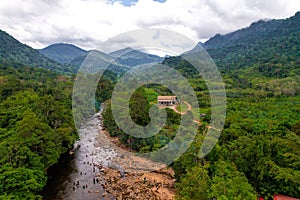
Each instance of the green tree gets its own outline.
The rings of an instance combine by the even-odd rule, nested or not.
[[[215,198],[223,200],[256,200],[257,198],[255,191],[249,183],[246,177],[243,173],[239,172],[234,165],[228,162],[224,161],[218,161],[218,162],[214,164],[214,170],[210,188],[209,197],[211,198]]]
[[[208,164],[204,166],[198,165],[190,169],[185,176],[180,182],[176,183],[176,189],[178,193],[177,198],[177,199],[188,200],[207,200],[208,198],[208,191],[209,187],[210,179],[207,168],[208,168]]]

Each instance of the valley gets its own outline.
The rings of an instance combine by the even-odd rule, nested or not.
[[[258,198],[271,199],[278,194],[299,199],[300,157],[300,12],[289,18],[280,20],[263,20],[253,23],[249,27],[224,35],[218,34],[204,43],[200,43],[186,54],[191,55],[203,47],[209,54],[219,69],[226,88],[226,119],[220,138],[210,153],[204,159],[197,156],[211,126],[211,95],[218,94],[217,90],[209,91],[204,79],[183,56],[168,56],[164,58],[127,48],[112,52],[101,52],[97,50],[85,50],[73,45],[65,43],[54,44],[42,49],[37,50],[21,43],[5,32],[0,32],[0,199],[157,199],[219,199],[254,200]],[[165,107],[167,119],[163,127],[156,135],[146,138],[139,138],[126,134],[115,122],[110,101],[114,88],[122,76],[139,65],[161,63],[175,70],[184,76],[194,91],[199,105],[199,110],[195,110],[187,104],[182,104],[176,109]],[[182,156],[167,166],[161,163],[155,163],[155,156],[148,159],[138,157],[136,154],[153,152],[163,148],[173,141],[180,126],[182,115],[199,115],[197,133],[187,150]],[[97,84],[94,106],[97,114],[83,111],[72,105],[72,98],[77,98],[83,108],[92,102],[84,101],[89,90],[73,95],[73,88],[77,72],[81,64],[90,53],[97,54],[99,67],[109,64],[108,68]],[[159,84],[146,84],[136,90],[132,95],[129,102],[130,116],[135,123],[144,127],[151,123],[148,110],[157,105],[157,96],[174,96],[173,91]],[[79,127],[74,122],[73,109],[79,109],[81,114],[76,121],[81,123]],[[97,74],[87,73],[86,80],[97,80]],[[191,126],[182,128],[188,132]]]

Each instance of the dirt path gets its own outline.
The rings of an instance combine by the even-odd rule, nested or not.
[[[185,115],[187,112],[192,110],[192,108],[190,104],[188,102],[184,101],[184,102],[187,106],[188,107],[185,112],[182,112],[177,109],[178,105],[176,105],[168,107],[168,108],[172,109],[177,113],[183,115]],[[202,122],[198,120],[194,119],[193,122],[197,123],[200,127],[202,124]]]
[[[183,115],[185,115],[187,112],[192,110],[192,108],[190,104],[188,102],[184,101],[184,102],[188,107],[185,112],[182,112],[177,109],[178,105],[174,105],[167,108],[173,109],[176,113]]]
[[[188,102],[184,101],[184,102],[188,107],[185,112],[182,112],[177,109],[178,106],[176,105],[168,107],[168,108],[172,109],[177,113],[183,115],[185,115],[187,112],[192,110],[192,108],[190,104]],[[202,124],[203,123],[199,120],[194,119],[193,122],[197,123],[200,127]],[[213,129],[219,131],[221,130],[216,128],[215,128],[211,126],[206,127],[209,129]]]

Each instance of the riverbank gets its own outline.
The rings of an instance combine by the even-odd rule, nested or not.
[[[97,113],[80,126],[79,133],[80,139],[74,145],[74,154],[66,157],[69,159],[61,158],[58,168],[56,166],[49,175],[51,176],[49,180],[43,196],[44,200],[50,200],[54,199],[59,200],[92,200],[137,199],[172,200],[175,196],[174,182],[175,184],[174,173],[172,169],[167,169],[164,164],[158,163],[136,156],[134,153],[120,147],[118,143],[114,143],[115,138],[111,138],[107,132],[103,129],[101,114]]]
[[[106,167],[103,176],[104,182],[109,183],[102,185],[105,192],[104,197],[108,194],[112,194],[118,199],[146,199],[169,200],[175,199],[175,190],[174,185],[175,181],[174,176],[174,172],[170,167],[169,169],[163,164],[154,162],[137,156],[127,148],[119,142],[117,138],[110,137],[108,131],[103,128],[102,120],[102,116],[99,114],[100,127],[102,127],[97,138],[97,146],[105,146],[116,151],[117,156],[112,159],[111,165]],[[120,170],[115,168],[120,168],[125,171],[124,177],[121,177]]]
[[[101,129],[99,125],[100,121],[97,117],[98,113],[84,122],[80,127],[78,131],[79,136],[79,140],[74,143],[74,154],[66,161],[63,157],[58,164],[60,166],[51,170],[52,177],[49,177],[48,183],[45,189],[47,191],[43,196],[44,200],[84,200],[97,200],[99,199],[104,200],[101,194],[104,193],[100,183],[95,181],[95,177],[100,174],[100,170],[96,166],[97,164],[102,163],[109,165],[112,158],[116,156],[116,153],[111,149],[105,147],[107,146],[102,146],[96,147],[97,137]],[[117,199],[109,194],[105,199]],[[101,179],[105,180],[102,176]]]
[[[124,176],[120,176],[120,171],[109,168],[101,168],[102,174],[98,176],[104,178],[99,180],[103,189],[102,197],[106,197],[110,195],[114,196],[117,200],[130,199],[136,199],[147,200],[145,199],[154,200],[170,200],[175,199],[175,195],[174,182],[173,174],[170,174],[171,170],[165,170],[165,169],[153,172],[138,172],[134,173],[130,172],[129,173],[125,172]]]

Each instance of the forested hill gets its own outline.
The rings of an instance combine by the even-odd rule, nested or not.
[[[219,35],[212,38],[203,44],[198,44],[190,53],[197,51],[200,45],[205,48],[216,64],[223,75],[223,80],[226,82],[227,96],[233,93],[227,89],[240,88],[251,88],[257,90],[262,91],[264,96],[268,94],[275,95],[285,94],[294,95],[300,92],[299,82],[300,70],[300,11],[294,16],[284,20],[279,20],[259,21],[252,24],[251,26],[223,36]],[[195,75],[195,69],[186,62],[180,56],[166,58],[163,63],[174,67],[188,77]]]
[[[97,50],[86,51],[76,46],[69,44],[57,43],[59,44],[53,44],[43,49],[38,50],[47,57],[65,65],[72,66],[74,70],[73,69],[74,74],[78,70],[82,63],[86,58],[89,53],[96,53],[99,57],[98,59],[99,63],[104,62],[106,63],[109,62],[111,63],[109,70],[110,70],[117,74],[121,74],[125,72],[133,67],[144,64],[153,63],[158,63],[162,62],[164,58],[154,55],[149,54],[130,48],[126,48],[115,51],[108,54]]]
[[[139,65],[151,63],[158,63],[162,62],[164,58],[160,57],[156,55],[149,54],[130,48],[127,48],[119,50],[110,53],[110,55],[115,57],[116,58],[116,62],[129,67],[130,68],[135,67]]]
[[[86,56],[88,52],[76,46],[71,44],[61,43],[56,43],[58,44],[53,44],[43,49],[39,50],[40,52],[49,58],[50,58],[60,63],[64,64],[68,64],[72,62],[75,58]]]
[[[270,20],[266,21],[262,20],[251,24],[251,26],[223,36],[219,34],[204,43],[203,46],[215,61],[219,68],[226,71],[231,70],[252,67],[257,71],[268,77],[278,77],[282,78],[296,73],[299,74],[300,56],[300,11],[294,16],[284,20]]]
[[[42,54],[38,51],[26,45],[21,43],[17,40],[5,32],[0,30],[0,63],[4,65],[10,65],[15,67],[20,66],[29,66],[42,68],[57,72],[65,73],[69,73],[71,70],[67,67],[53,60],[48,58]]]

